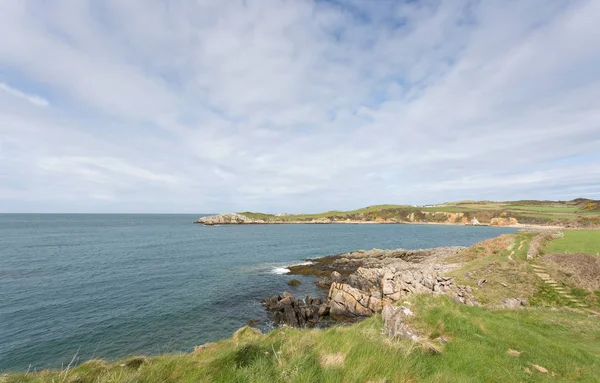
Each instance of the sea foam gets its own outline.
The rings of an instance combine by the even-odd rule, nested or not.
[[[281,275],[286,274],[290,272],[289,267],[294,266],[306,265],[310,265],[314,263],[310,261],[306,261],[304,262],[296,263],[291,265],[275,267],[271,270],[271,273]]]

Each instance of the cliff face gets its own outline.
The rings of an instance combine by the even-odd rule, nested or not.
[[[481,218],[469,215],[468,213],[456,212],[443,212],[416,211],[408,213],[391,216],[372,216],[372,214],[358,214],[350,216],[334,216],[318,218],[307,218],[283,216],[265,216],[268,218],[262,219],[249,217],[243,214],[233,213],[227,213],[199,218],[195,223],[209,225],[232,224],[319,224],[342,223],[386,223],[390,224],[397,223],[433,223],[452,224],[479,225],[480,221],[488,224],[499,226],[513,225],[519,222],[514,218],[490,218],[482,214]]]
[[[263,224],[268,222],[262,220],[252,219],[240,214],[234,213],[224,213],[213,216],[209,216],[200,218],[196,223],[200,223],[208,225],[225,224]]]
[[[293,224],[302,223],[325,224],[336,222],[327,218],[304,220],[285,220],[278,216],[274,216],[269,220],[251,218],[241,214],[235,213],[225,213],[212,216],[203,217],[194,222],[207,225],[230,224]]]

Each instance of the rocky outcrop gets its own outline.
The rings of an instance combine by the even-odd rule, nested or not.
[[[442,260],[461,251],[463,247],[446,247],[441,248],[418,250],[385,250],[375,249],[368,251],[362,250],[311,260],[312,264],[289,268],[292,274],[298,273],[325,276],[317,284],[322,287],[329,287],[327,302],[317,308],[314,303],[302,302],[289,297],[270,297],[266,303],[267,308],[275,312],[275,322],[286,323],[293,326],[311,326],[328,312],[333,319],[346,321],[369,316],[382,311],[384,305],[405,300],[409,296],[415,294],[444,294],[460,303],[474,306],[479,304],[472,296],[472,287],[457,285],[452,277],[445,276],[453,267]]]
[[[387,303],[383,308],[382,313],[382,318],[384,323],[383,327],[383,331],[387,336],[395,338],[399,337],[415,341],[419,340],[421,334],[414,330],[410,325],[406,323],[408,319],[414,315],[413,311],[408,306],[395,306]]]
[[[199,223],[207,225],[228,224],[261,224],[268,223],[262,220],[252,219],[243,215],[235,213],[224,213],[219,215],[203,217],[197,220],[195,223]]]
[[[510,217],[505,217],[507,218],[501,217],[495,217],[490,220],[490,225],[495,226],[510,226],[518,224],[518,220],[516,218]]]
[[[315,327],[321,318],[329,314],[329,306],[325,304],[319,299],[314,299],[308,295],[304,300],[295,298],[291,295],[286,293],[284,297],[278,296],[272,296],[261,303],[272,313],[275,324],[286,324],[293,327]]]
[[[402,249],[388,250],[377,249],[367,250],[359,250],[354,252],[344,253],[309,260],[310,264],[299,265],[289,267],[290,274],[294,274],[324,276],[330,276],[332,272],[336,272],[343,276],[349,276],[356,272],[359,268],[379,268],[390,265],[405,264],[438,264],[440,260],[455,254],[464,249],[464,247],[440,247],[438,248],[411,250]]]
[[[328,298],[328,303],[330,307],[330,315],[335,319],[339,319],[371,316],[375,313],[381,311],[382,307],[382,303],[381,299],[373,294],[365,292],[344,283],[334,282],[331,286]]]

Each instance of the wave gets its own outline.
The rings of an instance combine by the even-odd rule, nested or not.
[[[285,266],[280,266],[272,268],[271,271],[272,274],[277,274],[281,275],[286,274],[290,272],[289,267],[294,266],[306,265],[310,265],[314,263],[310,261],[304,261],[306,262],[302,262],[289,265]]]

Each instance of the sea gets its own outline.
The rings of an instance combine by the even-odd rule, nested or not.
[[[515,230],[508,228],[432,225],[370,225],[342,224],[320,225],[277,225],[205,226],[192,223],[203,215],[23,214],[0,214],[0,372],[35,370],[65,366],[94,358],[115,359],[130,355],[188,352],[198,345],[228,337],[250,320],[258,320],[262,330],[267,331],[273,326],[259,300],[288,291],[297,296],[322,296],[323,292],[314,285],[315,277],[287,275],[287,267],[317,257],[362,249],[414,249],[456,245],[465,246]],[[292,277],[303,282],[298,286],[287,286]]]

